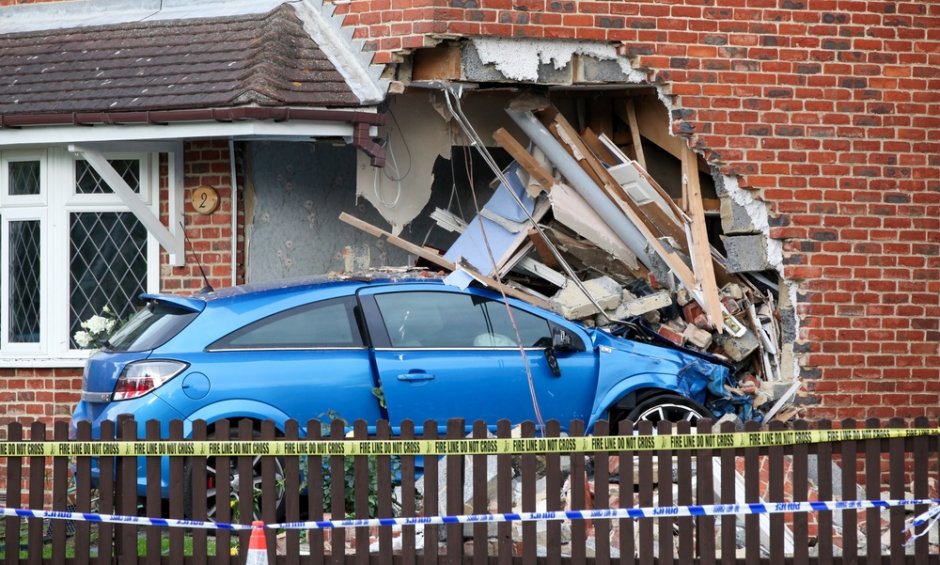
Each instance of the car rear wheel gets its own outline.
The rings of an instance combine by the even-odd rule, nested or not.
[[[241,512],[248,508],[252,509],[250,521],[262,520],[262,510],[268,502],[262,495],[262,456],[256,455],[251,459],[252,473],[248,478],[252,485],[252,501],[240,501],[239,492],[242,480],[238,462],[239,458],[234,456],[228,458],[228,466],[220,467],[221,461],[217,462],[215,457],[206,457],[206,516],[209,521],[218,521],[219,505],[226,504],[231,509],[229,521],[233,523],[243,522]],[[275,516],[278,521],[284,519],[285,497],[285,474],[283,457],[274,457],[275,498],[273,502],[275,510]],[[184,509],[186,516],[193,517],[192,463],[187,461],[184,471]],[[228,500],[220,500],[217,494],[218,488],[223,481],[229,481],[230,489]],[[260,439],[260,432],[256,431],[251,435],[253,440]],[[213,432],[209,437],[209,441],[216,440]]]

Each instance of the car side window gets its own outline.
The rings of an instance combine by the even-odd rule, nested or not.
[[[517,347],[516,335],[504,304],[464,294],[441,292],[402,292],[375,295],[392,347],[453,348],[484,348]],[[512,308],[514,318],[526,347],[543,347],[550,343],[551,333],[548,321],[516,308]]]
[[[355,316],[355,299],[346,297],[328,300],[293,308],[267,317],[241,328],[210,345],[207,350],[298,349],[364,347],[363,342]]]

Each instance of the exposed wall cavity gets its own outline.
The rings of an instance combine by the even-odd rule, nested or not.
[[[769,236],[770,227],[767,204],[756,198],[752,192],[740,187],[737,178],[715,172],[716,190],[722,201],[721,213],[725,245],[730,263],[746,263],[754,261],[749,257],[735,257],[734,253],[745,254],[764,254],[760,259],[762,266],[777,271],[780,288],[778,309],[783,335],[782,373],[795,378],[799,375],[799,366],[794,357],[793,345],[799,334],[799,319],[796,314],[798,286],[784,278],[783,248],[782,242]],[[746,243],[738,246],[728,245],[737,239],[744,239]]]
[[[622,76],[621,80],[634,83],[644,83],[647,79],[646,74],[633,69],[625,58],[620,57],[612,44],[563,41],[504,39],[498,38],[477,38],[472,41],[480,60],[484,64],[492,65],[507,79],[522,82],[539,82],[541,65],[552,65],[555,70],[560,70],[568,66],[576,55],[615,63],[619,66]]]
[[[389,231],[397,235],[422,213],[431,198],[435,163],[442,157],[450,160],[452,147],[467,145],[466,139],[452,122],[440,94],[435,91],[391,97],[389,101],[387,124],[381,128],[379,134],[386,149],[387,159],[385,169],[372,167],[367,156],[360,153],[357,160],[356,198],[368,201],[391,227]],[[491,140],[493,131],[510,123],[503,110],[508,98],[504,95],[473,94],[462,101],[464,110],[483,140]],[[467,175],[466,171],[454,171],[453,177]],[[485,171],[487,177],[492,178],[492,173]]]

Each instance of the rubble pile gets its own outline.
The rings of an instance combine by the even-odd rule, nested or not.
[[[580,133],[546,100],[523,97],[511,104],[506,113],[532,141],[528,149],[502,128],[493,137],[515,161],[497,175],[498,186],[489,201],[467,225],[441,209],[431,215],[444,228],[461,233],[445,254],[410,243],[349,216],[340,218],[390,242],[450,272],[445,281],[463,288],[475,281],[575,320],[625,337],[689,349],[730,367],[734,381],[722,383],[724,398],[709,407],[717,416],[731,414],[742,420],[788,419],[795,411],[782,409],[798,389],[781,384],[781,336],[772,285],[757,284],[740,271],[738,260],[732,267],[708,241],[699,177],[700,164],[694,152],[682,143],[683,196],[678,204],[644,169],[641,152],[634,161],[606,135],[598,135],[587,128]]]

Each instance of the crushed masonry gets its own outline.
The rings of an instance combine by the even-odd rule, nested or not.
[[[463,226],[451,220],[445,210],[433,215],[445,229],[461,232],[457,240],[444,254],[405,241],[347,215],[340,218],[451,272],[444,281],[462,287],[474,282],[509,290],[512,296],[552,310],[569,319],[615,333],[643,339],[663,338],[683,347],[713,356],[731,367],[738,386],[728,386],[728,400],[720,409],[709,406],[719,416],[732,409],[740,419],[763,421],[797,415],[792,406],[800,383],[781,378],[784,333],[775,306],[777,288],[759,272],[775,269],[769,256],[767,236],[759,232],[741,206],[724,198],[710,209],[720,214],[725,255],[709,244],[699,176],[708,169],[685,144],[672,137],[668,151],[681,167],[682,198],[671,196],[638,161],[647,162],[632,140],[659,136],[649,131],[649,118],[638,119],[632,99],[627,98],[619,115],[632,132],[615,140],[586,128],[576,130],[548,100],[525,95],[511,103],[505,112],[531,140],[528,148],[504,128],[493,135],[514,161],[498,175],[500,185],[478,215]],[[773,395],[771,384],[786,381],[786,398]]]

